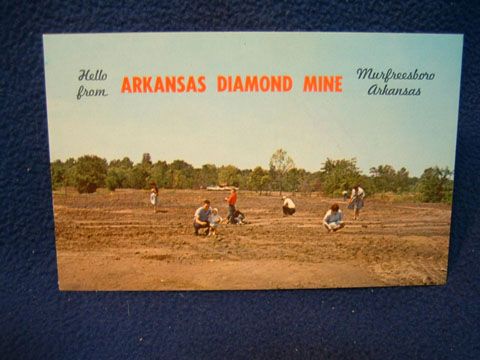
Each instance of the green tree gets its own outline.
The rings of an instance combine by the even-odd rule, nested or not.
[[[334,160],[327,158],[327,159],[322,168],[322,179],[323,177],[322,187],[325,194],[334,195],[339,195],[344,190],[351,189],[360,180],[361,176],[359,169],[357,167],[355,157],[349,160],[345,159],[338,160]]]
[[[74,182],[73,169],[76,163],[72,157],[63,162],[60,160],[56,160],[52,162],[50,167],[51,173],[51,179],[52,189],[55,190],[61,187],[70,186],[75,186]]]
[[[105,181],[106,186],[109,190],[114,191],[118,188],[124,188],[128,187],[129,183],[129,176],[130,170],[122,167],[112,167],[108,169],[107,175]]]
[[[242,169],[241,171],[240,169],[238,180],[239,180],[238,185],[239,188],[243,189],[247,189],[249,184],[250,175],[252,172],[252,170],[250,169]]]
[[[453,185],[452,177],[453,173],[448,167],[442,168],[436,166],[425,169],[418,183],[418,187],[420,192],[422,201],[427,202],[444,202],[451,203],[452,199]]]
[[[416,191],[418,188],[418,184],[420,180],[418,177],[409,177],[408,180],[408,184],[407,191]]]
[[[288,171],[285,176],[284,181],[285,190],[292,192],[296,192],[300,190],[300,185],[303,184],[304,179],[307,177],[307,173],[304,169],[300,169],[294,168]]]
[[[142,159],[141,164],[148,167],[152,165],[152,162],[151,157],[149,153],[145,153],[142,155]]]
[[[248,181],[248,187],[249,189],[260,193],[260,195],[261,195],[263,188],[262,183],[262,179],[266,174],[267,176],[268,172],[259,166],[258,166],[254,168],[254,169],[250,174]]]
[[[193,166],[182,160],[175,160],[168,166],[167,176],[170,182],[170,187],[178,189],[185,189],[193,187],[194,171]]]
[[[65,162],[64,164],[65,174],[64,186],[75,186],[75,182],[74,178],[76,161],[74,158],[68,158]]]
[[[221,166],[218,171],[218,175],[219,183],[223,185],[236,186],[237,188],[240,184],[241,171],[236,167],[232,165],[229,165],[225,166]]]
[[[109,168],[118,168],[129,169],[133,168],[133,162],[127,157],[125,157],[121,160],[117,159],[113,160],[109,163]]]
[[[196,182],[199,187],[205,188],[208,186],[213,186],[218,184],[218,170],[216,166],[212,164],[205,164],[200,168],[198,173],[198,177]]]
[[[397,171],[396,175],[396,179],[397,191],[400,192],[404,192],[409,190],[409,186],[410,182],[409,172],[405,169],[407,168],[402,167],[401,169]]]
[[[378,167],[374,167],[370,168],[370,173],[373,179],[374,191],[379,192],[396,191],[397,187],[396,180],[396,171],[392,166],[388,165],[379,165]]]
[[[281,194],[284,188],[285,176],[291,169],[295,168],[294,162],[290,156],[289,157],[287,153],[284,149],[279,149],[274,152],[271,158],[269,163],[270,173],[271,177],[276,185]]]
[[[267,173],[263,176],[262,176],[260,184],[261,190],[265,191],[269,194],[272,189],[272,179],[270,175],[270,174]]]
[[[370,171],[373,187],[370,191],[370,193],[374,191],[377,192],[398,192],[396,193],[407,191],[409,187],[409,172],[403,167],[397,171],[390,165],[380,165],[377,167],[372,167]]]
[[[106,187],[110,190],[113,191],[118,188],[126,188],[130,186],[130,182],[132,179],[133,162],[127,157],[125,157],[121,160],[117,159],[110,161],[105,182]]]
[[[133,168],[128,171],[127,176],[127,181],[128,187],[136,189],[147,189],[149,181],[150,175],[149,171],[144,165],[140,163],[141,164],[136,164]]]
[[[57,161],[52,162],[50,167],[51,173],[51,179],[52,189],[55,190],[62,186],[64,186],[66,180],[65,173],[66,173],[65,164],[60,160],[55,160]]]
[[[323,177],[323,173],[322,171],[318,171],[316,172],[307,174],[307,176],[302,185],[302,191],[306,193],[310,193],[314,191],[321,191],[322,189]]]
[[[168,173],[169,168],[167,162],[163,161],[159,161],[152,165],[150,169],[150,178],[148,182],[155,182],[156,185],[160,188],[166,188],[171,187],[170,184]]]
[[[79,158],[74,166],[73,175],[73,181],[75,187],[79,193],[91,193],[95,192],[97,188],[105,186],[105,180],[107,173],[107,162],[106,160],[94,155],[86,155]]]

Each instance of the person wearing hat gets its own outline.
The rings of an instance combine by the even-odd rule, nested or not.
[[[284,216],[292,215],[296,212],[296,208],[294,202],[289,198],[285,196],[282,197],[283,203],[283,212]]]

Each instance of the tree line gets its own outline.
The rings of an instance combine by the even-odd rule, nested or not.
[[[415,193],[418,200],[426,202],[442,202],[451,203],[453,187],[453,173],[447,168],[432,167],[425,169],[421,177],[412,177],[404,167],[396,171],[391,165],[381,165],[371,168],[368,175],[362,174],[355,158],[334,160],[327,158],[318,171],[311,172],[296,167],[292,158],[283,149],[279,149],[271,156],[268,170],[258,166],[253,169],[240,169],[232,165],[220,166],[205,164],[197,168],[182,160],[176,160],[170,163],[163,161],[153,162],[149,153],[144,153],[140,162],[135,163],[127,157],[110,161],[94,155],[85,155],[76,159],[70,158],[65,161],[57,160],[51,163],[51,176],[53,189],[69,186],[74,187],[81,193],[91,193],[104,186],[112,191],[119,188],[148,189],[153,181],[159,188],[178,189],[199,189],[215,185],[234,186],[264,194],[274,191],[284,192],[299,192],[307,194],[318,191],[328,196],[340,196],[343,191],[350,191],[354,185],[360,184],[368,194],[381,193],[393,193],[398,194]]]

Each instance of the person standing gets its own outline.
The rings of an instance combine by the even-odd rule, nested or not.
[[[293,201],[289,198],[285,196],[282,197],[283,203],[283,212],[284,216],[293,215],[296,211],[296,207]]]
[[[151,185],[150,198],[150,202],[153,206],[154,213],[158,212],[157,211],[158,199],[158,195],[159,193],[158,188],[155,182],[152,182]]]
[[[354,210],[354,220],[358,220],[359,219],[360,209],[362,209],[364,205],[364,202],[365,192],[359,185],[355,185],[352,190],[351,196],[349,201],[348,208]]]
[[[339,209],[339,205],[335,203],[334,203],[326,213],[323,219],[323,223],[324,227],[329,231],[327,232],[334,232],[344,227],[345,225],[343,221],[343,214],[341,210]]]
[[[195,235],[197,236],[199,235],[198,231],[202,228],[206,228],[205,236],[209,234],[209,218],[211,214],[210,205],[210,201],[208,200],[204,200],[202,206],[196,210],[194,217],[194,221],[193,224],[195,231]]]
[[[225,202],[226,200],[228,204],[228,214],[227,219],[228,223],[233,223],[233,219],[236,208],[235,207],[237,200],[237,192],[235,188],[232,188],[230,194],[230,196],[225,198]]]

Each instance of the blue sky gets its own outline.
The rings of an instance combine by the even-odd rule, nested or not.
[[[325,159],[357,158],[359,167],[367,174],[370,167],[388,163],[398,169],[405,166],[413,175],[420,175],[425,168],[436,165],[453,169],[456,138],[463,36],[458,35],[346,33],[174,33],[45,35],[44,40],[48,119],[51,160],[95,154],[110,160],[127,156],[137,163],[145,152],[149,152],[154,161],[182,159],[198,167],[206,163],[221,165],[232,164],[240,168],[267,167],[271,156],[278,147],[285,149],[298,167],[313,171],[320,169]],[[183,75],[206,76],[207,90],[200,94],[122,94],[120,90],[123,76]],[[294,81],[293,90],[287,93],[217,93],[216,78],[218,74],[241,75],[291,75]],[[394,88],[421,88],[421,96],[375,96],[366,94],[372,84],[385,85],[382,81],[357,79],[356,71],[359,67],[373,68],[377,71],[395,70],[399,72],[424,71],[435,74],[434,80],[390,80],[387,85]],[[343,93],[303,93],[302,88],[304,75],[343,75]],[[78,81],[79,69],[102,70],[108,76],[105,81]],[[108,96],[76,99],[79,85],[94,89],[105,88]]]

